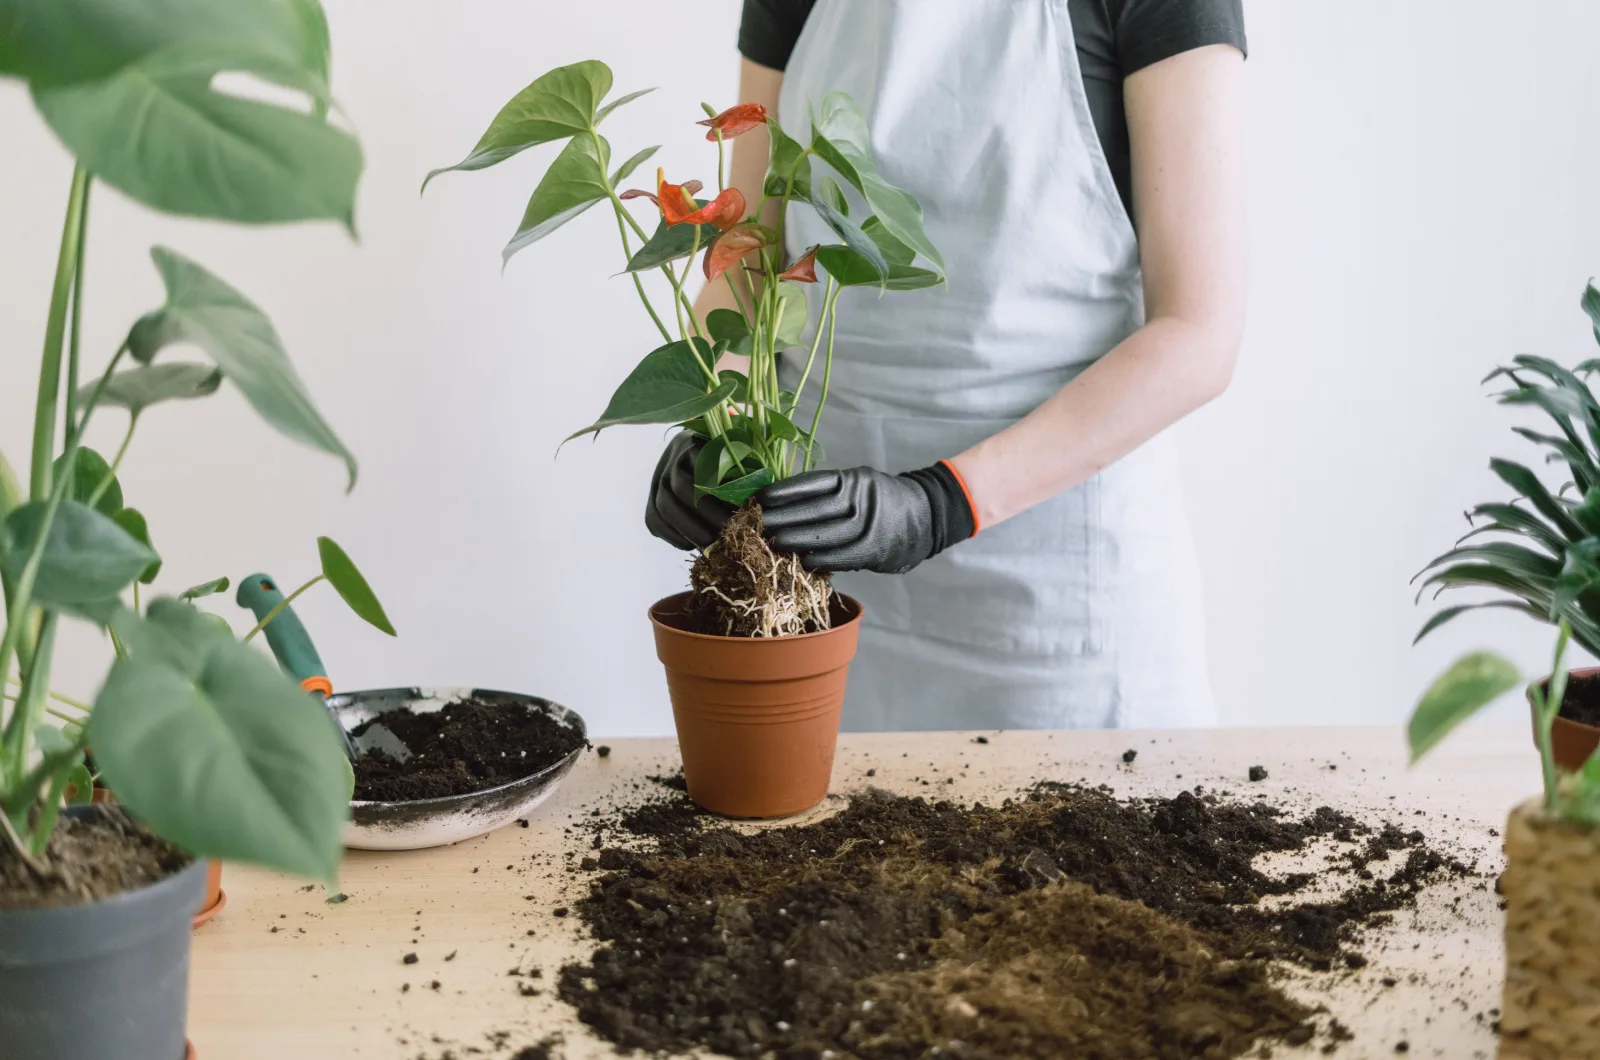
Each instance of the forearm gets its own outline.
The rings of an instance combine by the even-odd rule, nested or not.
[[[951,461],[966,484],[980,527],[989,528],[1091,477],[1223,392],[1230,380],[1239,341],[1229,330],[1168,316],[1149,321],[1021,421],[960,454]]]

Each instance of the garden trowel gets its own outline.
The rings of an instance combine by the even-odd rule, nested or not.
[[[334,692],[319,655],[305,627],[278,589],[275,579],[263,572],[249,576],[240,583],[236,596],[236,603],[253,611],[259,623],[277,611],[262,631],[273,654],[282,668],[304,688],[324,700]],[[404,762],[412,757],[412,752],[396,734],[386,726],[375,721],[368,723],[359,736],[353,736],[334,715],[334,722],[343,738],[347,755],[353,761],[362,753],[371,750],[381,750],[397,761]]]

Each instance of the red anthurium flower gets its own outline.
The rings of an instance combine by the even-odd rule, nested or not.
[[[743,103],[727,109],[713,117],[696,123],[711,128],[706,137],[707,141],[716,141],[719,131],[722,139],[731,139],[766,123],[767,115],[764,105],[757,103]]]
[[[765,246],[775,238],[775,232],[755,222],[746,222],[734,226],[719,234],[708,248],[704,257],[704,271],[708,280],[715,280],[751,252]]]
[[[710,202],[697,208],[692,194],[686,191],[687,186],[670,185],[663,181],[659,186],[659,203],[663,217],[668,225],[689,224],[712,224],[724,231],[739,223],[745,214],[746,202],[743,195],[735,188],[725,189]]]
[[[815,267],[815,258],[820,245],[813,245],[797,260],[786,270],[779,275],[779,280],[791,280],[800,282],[813,283],[817,282]]]

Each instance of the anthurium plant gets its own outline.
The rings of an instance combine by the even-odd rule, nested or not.
[[[25,82],[40,115],[75,158],[39,365],[30,455],[20,476],[0,452],[0,574],[6,611],[0,665],[6,695],[0,728],[0,849],[47,873],[49,842],[66,792],[87,793],[86,751],[118,801],[156,833],[198,855],[253,862],[325,879],[334,875],[351,780],[338,735],[325,711],[271,662],[192,602],[226,584],[222,579],[141,605],[139,591],[159,576],[161,561],[144,514],[129,504],[117,474],[141,417],[163,403],[203,398],[228,383],[279,433],[339,458],[353,488],[357,463],[312,402],[267,317],[249,298],[193,260],[161,246],[151,252],[167,294],[163,304],[137,320],[98,371],[88,371],[80,340],[86,296],[84,258],[92,186],[99,183],[167,213],[245,223],[330,219],[351,228],[362,157],[356,138],[330,120],[329,47],[323,12],[316,0],[164,0],[160,3],[109,3],[104,0],[0,0],[0,75]],[[63,621],[87,621],[106,631],[116,656],[93,702],[75,702],[49,690],[53,647]],[[324,575],[370,619],[370,589],[337,547],[324,553]],[[110,407],[127,412],[128,433],[110,461],[83,444],[89,426]],[[301,106],[230,93],[227,75],[247,75],[301,95]],[[197,350],[204,360],[173,360],[178,346]]]
[[[601,202],[609,205],[618,229],[623,266],[661,339],[624,380],[601,415],[572,438],[622,424],[682,424],[707,439],[696,468],[696,489],[738,506],[775,480],[811,467],[822,456],[817,431],[828,393],[839,292],[852,286],[904,292],[944,283],[943,260],[925,232],[917,199],[881,178],[872,156],[864,117],[848,94],[829,92],[811,115],[808,139],[796,140],[759,104],[745,103],[720,111],[703,104],[705,139],[717,145],[715,195],[698,178],[672,182],[659,168],[651,188],[623,188],[626,180],[660,149],[646,146],[612,169],[612,147],[599,128],[612,112],[651,90],[630,92],[607,101],[614,79],[606,63],[590,60],[552,70],[536,79],[504,105],[464,160],[429,174],[423,185],[447,171],[484,169],[540,144],[564,142],[530,197],[520,224],[502,252],[504,260]],[[761,198],[753,204],[726,182],[726,142],[764,125],[770,134],[770,155]],[[810,247],[793,259],[786,257],[784,231],[789,206],[815,209],[840,242]],[[809,318],[805,285],[823,283],[815,330],[799,356],[800,371],[793,391],[779,385],[778,357],[801,344]],[[739,308],[697,317],[688,291],[694,270],[707,282],[728,282]],[[654,274],[665,281],[667,309],[654,303],[642,280]],[[818,387],[808,423],[801,420],[800,408],[813,379]],[[642,223],[628,206],[647,202],[650,214]],[[853,211],[846,185],[866,212]]]

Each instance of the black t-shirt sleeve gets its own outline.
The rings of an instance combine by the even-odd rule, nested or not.
[[[738,40],[739,51],[746,59],[779,71],[785,69],[804,24],[816,0],[744,0]]]
[[[1187,51],[1214,44],[1228,44],[1247,52],[1242,0],[1110,0],[1107,4],[1118,62],[1124,77],[1162,60]]]

